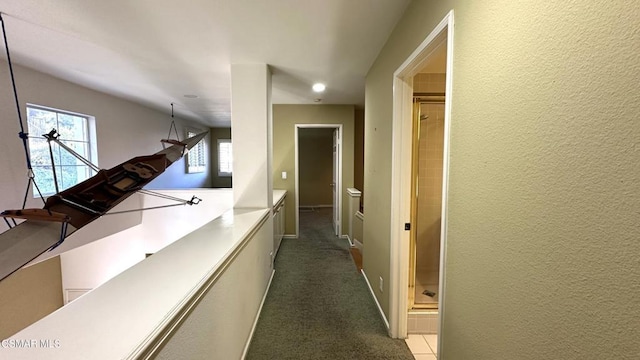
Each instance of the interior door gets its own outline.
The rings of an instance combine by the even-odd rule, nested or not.
[[[335,234],[339,236],[339,220],[340,220],[338,208],[338,198],[339,192],[338,188],[339,184],[338,177],[338,162],[339,146],[338,135],[339,137],[338,129],[334,129],[333,134],[333,179],[331,184],[333,196],[333,225]]]

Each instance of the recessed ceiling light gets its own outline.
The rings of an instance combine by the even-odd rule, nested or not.
[[[326,88],[325,84],[321,83],[315,83],[312,87],[313,91],[316,92],[323,92]]]
[[[189,94],[185,94],[184,97],[187,98],[198,98],[198,96],[197,95]]]

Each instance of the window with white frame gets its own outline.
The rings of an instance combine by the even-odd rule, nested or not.
[[[200,173],[206,171],[206,152],[205,143],[202,139],[188,152],[187,161],[187,173]],[[196,135],[201,132],[199,130],[193,129],[187,129],[187,139]]]
[[[218,159],[218,176],[223,177],[228,177],[232,176],[232,144],[230,139],[217,139]]]
[[[54,195],[57,191],[54,180],[54,169],[59,192],[79,183],[94,175],[94,171],[76,157],[55,142],[51,142],[51,153],[47,140],[42,136],[55,129],[59,135],[60,142],[67,146],[84,158],[95,164],[97,163],[97,151],[95,142],[94,117],[35,105],[27,104],[27,122],[29,137],[29,152],[36,183],[44,196]],[[34,197],[40,196],[34,189]]]

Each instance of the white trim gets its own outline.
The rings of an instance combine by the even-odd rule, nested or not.
[[[342,235],[338,238],[346,239],[349,243],[350,247],[355,247],[355,246],[352,240],[348,234],[344,235]]]
[[[275,274],[275,270],[272,270],[272,273],[266,289],[262,298],[261,303],[255,317],[249,336],[247,340],[242,354],[241,359],[245,359],[253,336],[262,310],[264,304],[267,296],[273,279]]]
[[[299,207],[302,208],[333,208],[333,205],[303,205]]]
[[[404,223],[410,222],[410,209],[402,206],[402,198],[410,198],[410,185],[404,184],[405,179],[401,176],[401,172],[411,168],[411,139],[403,147],[402,138],[411,138],[411,126],[403,126],[403,122],[395,119],[411,118],[411,103],[402,103],[405,98],[412,97],[412,83],[408,84],[398,77],[394,77],[393,127],[392,152],[391,216],[390,270],[389,295],[390,335],[395,338],[406,338],[407,324],[409,263],[405,261],[405,254],[409,253],[410,233],[404,230]],[[412,77],[407,80],[412,82]]]
[[[359,241],[360,240],[354,238],[353,241],[353,246],[357,248],[361,253],[362,255],[363,251],[363,243]]]
[[[374,292],[363,269],[360,269],[361,273],[369,289],[371,295],[374,301],[375,302],[380,315],[384,323],[388,333],[390,332],[390,326],[389,322],[386,317],[382,308],[376,297]]]
[[[338,182],[336,185],[336,191],[338,191],[337,203],[338,213],[338,234],[341,234],[342,230],[342,189],[342,167],[343,145],[342,141],[343,137],[343,124],[295,124],[294,131],[295,165],[295,205],[294,209],[295,215],[295,223],[296,231],[295,235],[296,239],[300,235],[299,216],[299,153],[299,142],[298,137],[300,128],[333,128],[338,130],[338,152],[337,156],[338,178]]]
[[[410,233],[404,230],[404,223],[410,222],[410,208],[412,125],[412,117],[413,77],[420,69],[439,39],[446,34],[447,48],[445,104],[445,129],[443,171],[442,224],[440,264],[439,313],[439,334],[443,327],[444,302],[443,296],[444,292],[446,241],[448,179],[449,163],[449,144],[451,111],[453,43],[454,13],[452,9],[444,18],[394,73],[393,88],[393,134],[392,173],[390,271],[390,333],[393,338],[407,338],[408,283],[409,269],[409,251]],[[439,343],[443,337],[439,336]]]
[[[450,13],[449,24],[447,28],[447,53],[445,89],[445,105],[443,155],[442,206],[441,229],[441,246],[439,276],[439,289],[438,300],[439,304],[438,315],[438,334],[442,333],[444,326],[444,313],[445,305],[444,296],[446,284],[445,278],[446,268],[446,256],[448,233],[448,202],[449,180],[450,158],[450,144],[451,128],[453,69],[454,29],[454,22],[453,9]],[[442,349],[442,336],[438,336],[438,349]]]
[[[293,234],[284,234],[283,237],[283,239],[297,239],[298,237],[297,235]]]
[[[353,197],[360,197],[362,193],[358,189],[354,188],[347,188],[347,194]]]
[[[65,305],[71,302],[87,293],[93,289],[91,288],[66,288],[64,294],[64,305]]]

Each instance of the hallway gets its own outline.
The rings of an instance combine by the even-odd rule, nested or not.
[[[331,223],[331,209],[317,209],[310,212],[300,212],[300,239],[283,239],[275,265],[276,272],[262,311],[246,359],[414,359],[404,341],[391,339],[388,335],[365,282],[351,258],[348,241],[333,235]]]

